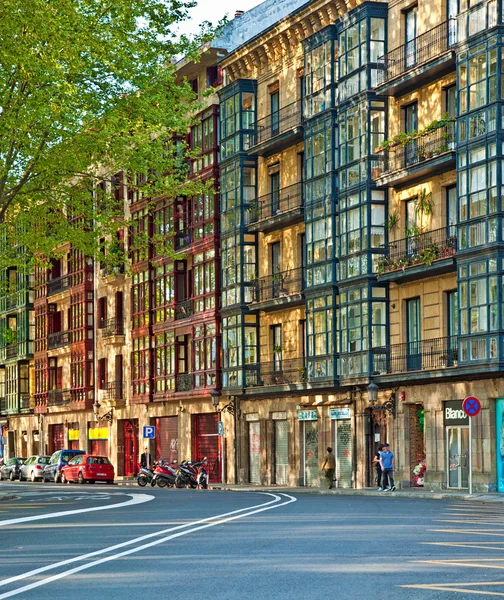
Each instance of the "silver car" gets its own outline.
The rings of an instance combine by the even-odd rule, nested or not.
[[[28,480],[34,481],[38,480],[42,480],[44,470],[44,466],[48,464],[50,456],[40,455],[33,455],[28,458],[20,468],[20,472],[19,477],[20,481]]]

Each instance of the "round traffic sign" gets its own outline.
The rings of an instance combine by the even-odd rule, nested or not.
[[[470,396],[463,401],[462,408],[465,413],[470,417],[476,416],[480,412],[481,408],[481,404],[478,398]]]

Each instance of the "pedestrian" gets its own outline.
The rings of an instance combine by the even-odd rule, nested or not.
[[[380,455],[383,449],[383,445],[379,444],[375,452],[375,456],[373,458],[373,463],[375,464],[377,479],[377,489],[378,491],[382,491],[381,483],[382,477],[382,469],[380,463]]]
[[[147,447],[145,447],[144,451],[141,455],[140,459],[140,463],[141,467],[150,467],[151,463],[151,456],[149,452]]]
[[[325,476],[329,490],[333,488],[333,483],[335,471],[336,463],[334,454],[332,452],[332,448],[328,446],[326,455],[324,457],[324,462],[321,470],[324,471],[325,469]]]
[[[393,473],[394,467],[394,454],[390,450],[390,444],[386,442],[383,446],[383,450],[380,455],[380,465],[382,469],[383,473],[383,481],[384,491],[393,491],[397,488],[394,483]]]

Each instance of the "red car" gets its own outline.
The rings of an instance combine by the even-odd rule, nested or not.
[[[79,455],[74,458],[63,468],[61,478],[62,483],[68,483],[75,481],[81,484],[86,482],[93,483],[96,481],[104,481],[107,483],[112,484],[114,480],[114,468],[107,457],[84,454],[85,455]]]

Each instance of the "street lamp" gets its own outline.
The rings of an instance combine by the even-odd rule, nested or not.
[[[210,392],[212,403],[217,412],[218,412],[218,407],[220,402],[221,392],[220,390],[214,389]]]
[[[378,385],[373,382],[371,382],[367,387],[368,397],[371,404],[373,407],[376,403],[378,398]]]
[[[377,385],[372,381],[367,387],[369,401],[374,411],[385,411],[394,416],[396,415],[396,405],[395,390],[392,390],[390,397],[379,405],[377,404],[378,398],[378,393],[379,389]]]

